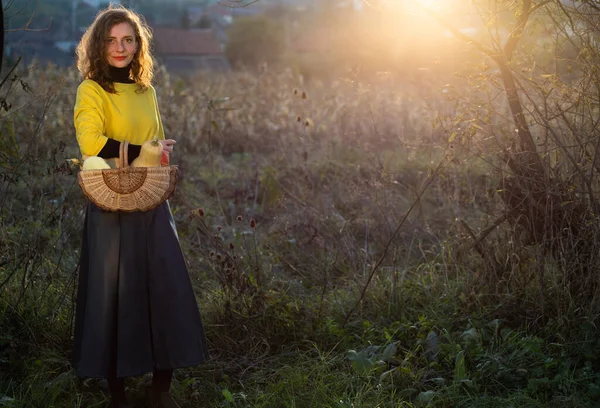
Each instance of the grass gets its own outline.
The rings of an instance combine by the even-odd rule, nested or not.
[[[484,163],[495,158],[493,150],[478,158],[458,146],[450,147],[443,132],[433,125],[419,101],[418,86],[407,87],[403,98],[376,84],[304,82],[289,72],[267,72],[257,77],[247,73],[201,74],[191,83],[182,83],[160,70],[157,88],[166,133],[179,141],[173,160],[180,166],[182,178],[171,204],[206,328],[213,360],[205,365],[177,371],[172,391],[184,407],[594,407],[600,397],[600,342],[596,337],[597,312],[595,303],[573,298],[563,285],[561,266],[540,254],[538,248],[515,245],[515,230],[502,224],[481,243],[482,258],[471,246],[473,229],[478,234],[502,213],[495,195],[499,179]],[[10,97],[18,108],[1,119],[0,173],[5,181],[0,201],[0,407],[105,407],[108,402],[104,380],[77,378],[70,364],[74,297],[84,201],[75,182],[76,170],[65,161],[78,155],[70,120],[77,81],[73,71],[61,75],[52,67],[22,74],[32,91],[14,89]],[[416,205],[369,282],[370,275],[399,224],[440,161],[444,164]],[[150,376],[128,379],[128,390],[137,407],[144,405],[144,388]],[[447,104],[431,84],[428,88],[428,110]],[[308,92],[308,100],[293,94],[294,87]],[[308,127],[297,116],[311,120]]]
[[[264,309],[262,316],[239,316],[248,326],[242,336],[236,337],[236,322],[216,324],[213,306],[221,310],[222,297],[214,297],[202,302],[214,359],[206,365],[177,371],[174,392],[184,406],[231,407],[419,407],[570,406],[575,407],[596,406],[598,395],[600,374],[597,370],[597,341],[590,338],[576,345],[553,343],[522,330],[510,328],[501,319],[485,320],[482,313],[468,317],[461,315],[460,308],[451,298],[460,296],[460,286],[449,287],[439,278],[428,282],[429,291],[420,290],[422,282],[411,279],[399,292],[405,303],[389,313],[382,313],[377,301],[383,296],[389,283],[381,279],[377,281],[362,311],[362,317],[353,319],[344,327],[340,324],[341,313],[354,299],[347,292],[327,294],[322,301],[317,291],[303,299],[303,305],[314,306],[324,301],[328,317],[309,324],[314,311],[304,309],[288,322],[286,338],[279,332],[292,310],[276,304],[300,300],[284,293],[268,302],[274,310]],[[106,406],[105,385],[101,380],[81,380],[76,377],[68,362],[68,348],[54,343],[49,349],[33,343],[20,367],[12,367],[12,372],[20,374],[19,382],[3,379],[2,391],[14,399],[10,407],[75,406]],[[143,407],[143,391],[150,378],[146,376],[128,380],[129,394]],[[574,348],[590,348],[589,353],[578,357]],[[50,339],[38,339],[38,343],[49,345]]]

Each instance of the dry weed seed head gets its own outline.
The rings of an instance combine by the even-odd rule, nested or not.
[[[238,215],[236,218],[236,219],[238,222],[242,222],[243,220],[243,219],[242,215]]]
[[[301,95],[301,98],[304,100],[306,100],[308,97],[306,92],[304,90]]]
[[[250,221],[249,226],[250,224],[250,227],[254,229],[255,227],[256,229],[256,223],[255,219],[252,218]]]
[[[301,116],[297,116],[296,120],[297,122],[301,122],[302,120]]]
[[[216,255],[217,254],[213,251],[210,251],[209,255],[210,259],[215,259]]]
[[[202,208],[198,208],[197,212],[198,216],[203,217],[204,217],[205,214],[203,209]]]
[[[297,88],[294,88],[293,90],[293,94],[296,95],[298,95],[299,91]]]
[[[229,243],[229,248],[232,250],[234,250],[235,246],[233,243]]]

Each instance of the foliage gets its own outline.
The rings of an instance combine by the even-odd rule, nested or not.
[[[596,406],[600,397],[600,342],[598,338],[596,184],[597,95],[589,91],[596,86],[598,54],[591,47],[586,15],[549,3],[529,14],[528,27],[534,31],[547,24],[557,28],[572,18],[571,29],[554,32],[561,41],[541,44],[524,34],[519,39],[528,49],[515,48],[511,63],[488,56],[477,65],[465,66],[451,82],[436,76],[346,75],[327,82],[268,67],[257,73],[242,70],[226,74],[200,73],[186,83],[159,68],[156,86],[166,133],[179,141],[173,159],[182,173],[171,205],[208,334],[213,362],[177,372],[174,393],[184,406],[245,407],[415,407]],[[77,167],[66,159],[79,157],[70,118],[78,79],[75,71],[25,66],[7,80],[0,120],[0,353],[0,403],[9,406],[102,406],[107,400],[104,381],[78,379],[70,366],[72,319],[84,201],[75,182]],[[132,399],[141,406],[148,375],[127,381]],[[512,3],[498,21],[515,22]],[[523,165],[539,161],[545,178]],[[534,149],[519,137],[528,128]],[[519,104],[526,122],[514,119]],[[516,90],[517,99],[509,101],[502,96]],[[409,214],[397,237],[393,232]],[[548,65],[559,54],[561,64]]]
[[[253,69],[259,65],[266,62],[270,64],[278,62],[283,53],[285,45],[284,41],[285,35],[284,27],[277,22],[264,15],[237,17],[228,30],[228,41],[225,52],[228,59],[234,66],[241,66]]]

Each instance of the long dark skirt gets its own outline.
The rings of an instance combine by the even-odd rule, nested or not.
[[[152,211],[132,213],[107,212],[90,203],[87,210],[83,236],[75,323],[73,363],[82,377],[106,377],[116,372],[117,377],[137,376],[154,370],[175,369],[199,364],[210,358],[200,315],[168,202],[167,201]]]

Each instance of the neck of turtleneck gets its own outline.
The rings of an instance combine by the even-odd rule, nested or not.
[[[135,83],[135,81],[129,78],[130,72],[130,65],[122,68],[111,66],[109,66],[109,74],[110,78],[113,82],[122,83]]]

